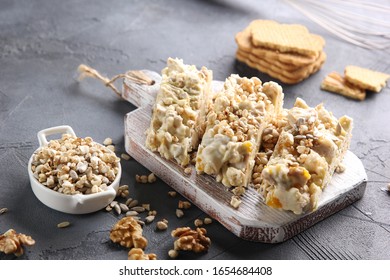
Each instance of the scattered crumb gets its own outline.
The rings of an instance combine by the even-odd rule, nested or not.
[[[103,142],[103,143],[105,146],[112,145],[112,143],[113,143],[111,138],[106,138]]]
[[[191,174],[192,170],[192,168],[190,167],[188,167],[184,169],[184,173],[187,174]]]
[[[208,217],[204,218],[203,224],[204,223],[206,225],[207,225],[212,223],[212,219]]]
[[[130,155],[126,154],[127,153],[122,153],[121,156],[122,159],[126,160],[126,161],[131,159]]]
[[[175,197],[177,194],[177,192],[173,191],[169,191],[168,194],[170,197]]]

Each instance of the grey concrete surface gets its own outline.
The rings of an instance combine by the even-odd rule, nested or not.
[[[364,102],[352,101],[337,95],[321,91],[319,87],[323,76],[334,70],[342,72],[346,65],[354,64],[390,73],[389,54],[383,51],[371,51],[348,44],[330,34],[281,1],[182,1],[178,0],[160,1],[119,1],[0,0],[0,208],[7,207],[10,211],[0,216],[0,234],[10,228],[31,235],[36,241],[36,245],[28,248],[20,259],[127,259],[127,250],[109,241],[109,230],[119,218],[114,214],[103,211],[86,215],[68,215],[50,209],[41,203],[31,191],[27,171],[27,161],[38,145],[36,134],[40,129],[65,124],[72,126],[80,137],[90,136],[99,143],[111,136],[119,153],[124,152],[124,114],[136,108],[118,97],[95,80],[76,83],[76,67],[83,62],[110,76],[132,69],[148,69],[160,72],[169,56],[183,58],[185,62],[200,66],[204,65],[213,70],[215,79],[221,80],[233,73],[258,76],[265,82],[271,78],[235,62],[234,55],[237,48],[233,36],[255,18],[268,18],[283,22],[304,24],[314,33],[322,35],[326,40],[327,61],[319,72],[298,85],[284,86],[286,107],[291,107],[296,97],[303,97],[311,106],[323,102],[337,116],[348,114],[355,120],[351,149],[364,163],[369,179],[366,192],[362,200],[319,223],[297,236],[281,244],[272,245],[248,242],[238,238],[216,222],[207,227],[212,244],[208,253],[197,255],[188,253],[180,255],[180,259],[390,259],[390,195],[383,190],[390,181],[390,131],[389,120],[390,90],[386,88],[379,94],[370,94]],[[122,183],[130,185],[130,196],[150,205],[158,211],[158,218],[168,218],[169,230],[156,233],[154,225],[145,226],[144,233],[150,241],[146,251],[156,253],[159,259],[168,259],[167,251],[174,245],[169,231],[179,226],[191,226],[194,219],[206,216],[196,207],[191,208],[181,220],[175,217],[175,208],[180,197],[170,199],[166,194],[171,188],[159,180],[153,184],[141,185],[135,182],[135,174],[146,174],[147,170],[139,163],[132,160],[123,163]],[[55,225],[66,220],[73,224],[68,228],[58,229]],[[17,259],[12,255],[0,254],[0,259]]]

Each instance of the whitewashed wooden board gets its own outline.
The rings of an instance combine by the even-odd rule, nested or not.
[[[358,200],[363,196],[366,186],[367,176],[362,163],[352,152],[348,151],[345,157],[344,162],[346,169],[342,174],[335,174],[330,183],[325,189],[320,199],[318,209],[313,212],[301,215],[296,215],[292,213],[268,207],[251,187],[244,195],[240,206],[237,210],[230,206],[231,193],[222,184],[216,183],[213,177],[206,175],[197,175],[194,167],[191,174],[185,174],[183,168],[174,162],[161,158],[158,153],[154,153],[145,148],[146,131],[150,123],[152,108],[161,78],[158,73],[144,70],[147,75],[157,82],[151,86],[139,85],[127,80],[124,81],[123,93],[125,98],[139,108],[127,114],[125,118],[125,149],[131,156],[209,215],[218,221],[234,234],[246,240],[269,243],[276,243],[284,241],[290,238]],[[213,83],[215,88],[220,87],[222,83],[217,81]]]

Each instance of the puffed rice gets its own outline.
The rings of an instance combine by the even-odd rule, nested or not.
[[[96,143],[91,137],[81,138],[67,134],[63,134],[60,140],[50,140],[48,144],[37,150],[33,155],[31,167],[34,176],[40,183],[48,188],[61,193],[70,195],[79,194],[89,194],[101,192],[106,190],[108,185],[112,183],[116,177],[119,171],[119,158],[107,148]]]

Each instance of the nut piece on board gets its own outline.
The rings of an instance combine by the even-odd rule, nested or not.
[[[176,237],[178,238],[174,243],[174,250],[179,251],[179,250],[188,251],[192,251],[198,253],[208,251],[209,247],[211,244],[211,239],[206,236],[207,232],[205,228],[197,228],[196,230],[192,230],[189,226],[175,229],[171,233],[172,237]]]
[[[189,209],[191,207],[191,203],[188,201],[183,201],[179,200],[178,204],[178,208],[181,209]]]
[[[232,196],[230,203],[230,205],[236,209],[238,208],[242,201],[241,201],[240,197],[236,196]]]
[[[28,236],[24,234],[18,233],[17,234],[15,230],[9,229],[8,231],[1,235],[0,236],[0,252],[4,252],[5,254],[9,254],[13,253],[17,257],[21,256],[24,252],[22,244],[23,245],[31,246],[35,244],[35,242],[30,235]]]
[[[143,250],[144,249],[138,248],[133,248],[129,251],[128,256],[128,260],[156,260],[157,258],[156,254],[150,253],[152,254],[145,254]]]
[[[129,248],[139,248],[143,249],[147,246],[148,242],[146,238],[142,236],[142,227],[138,224],[137,220],[130,216],[123,218],[116,223],[113,227],[110,232],[110,238],[114,243],[118,243],[122,246]]]

